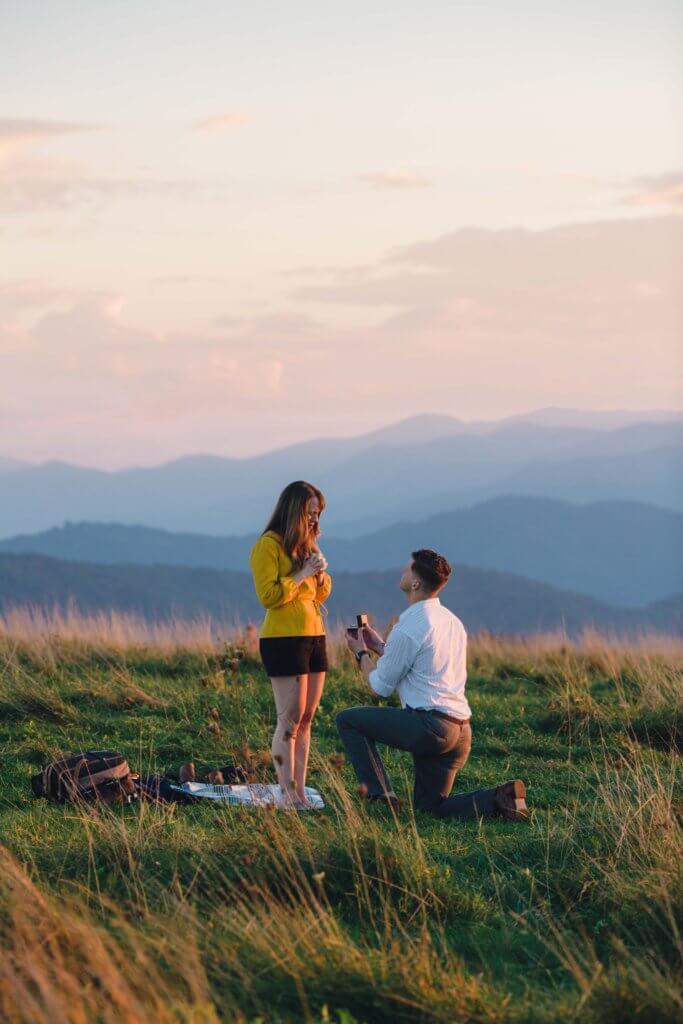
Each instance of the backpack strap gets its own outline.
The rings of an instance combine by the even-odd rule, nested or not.
[[[80,773],[82,765],[78,766],[77,784],[80,791],[85,792],[97,787],[98,784],[105,781],[112,781],[123,778],[130,773],[128,764],[124,761],[120,765],[111,767],[92,774],[86,771],[82,779]]]
[[[71,766],[68,758],[48,764],[43,771],[43,793],[51,798],[62,799],[66,795],[69,799],[73,799],[78,790],[77,780],[84,765],[87,765],[87,758],[83,757]]]

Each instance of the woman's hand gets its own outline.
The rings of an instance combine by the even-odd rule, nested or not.
[[[320,550],[316,540],[313,547],[313,553],[320,555],[324,562],[323,569],[319,570],[315,577],[317,585],[321,588],[324,584],[324,573],[328,566],[327,560]]]
[[[294,579],[300,582],[312,576],[316,576],[320,573],[324,572],[328,564],[326,559],[320,554],[314,552],[305,560],[301,568],[294,575]]]

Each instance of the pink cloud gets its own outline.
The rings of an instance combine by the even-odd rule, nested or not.
[[[78,205],[117,199],[128,199],[152,195],[169,194],[182,197],[197,188],[195,183],[134,177],[107,177],[92,174],[88,168],[79,163],[34,155],[31,151],[39,142],[64,135],[99,130],[101,125],[33,119],[5,118],[0,120],[0,213],[30,213],[49,210],[66,210]]]
[[[52,136],[99,130],[103,126],[92,124],[54,121],[45,119],[9,118],[0,118],[0,142],[5,141],[17,142],[22,141],[33,141]]]
[[[178,181],[136,178],[114,178],[93,176],[79,165],[49,160],[31,160],[27,161],[12,161],[0,166],[0,212],[15,214],[26,214],[41,211],[67,210],[76,206],[118,200],[128,200],[151,196],[166,195],[185,197],[197,189],[196,184],[188,181]]]
[[[6,296],[13,309],[34,306],[41,316],[33,327],[16,320],[0,330],[4,386],[0,402],[0,423],[5,419],[18,443],[11,454],[57,449],[57,429],[69,451],[87,451],[89,460],[108,460],[126,444],[137,459],[151,437],[162,438],[167,451],[186,450],[189,437],[199,450],[237,450],[267,423],[308,417],[312,436],[324,434],[334,419],[397,418],[404,409],[438,409],[466,417],[503,414],[526,407],[575,405],[579,393],[583,405],[664,408],[679,406],[681,372],[680,338],[683,316],[679,284],[681,269],[676,253],[683,252],[683,218],[673,215],[565,225],[541,231],[464,229],[397,250],[373,266],[330,271],[293,295],[301,310],[331,304],[330,324],[301,312],[254,317],[225,314],[195,332],[157,334],[134,326],[112,294],[67,304],[59,295],[59,310],[43,315],[56,298],[36,282],[13,282]],[[377,307],[366,326],[335,327],[334,305]]]
[[[215,136],[223,133],[227,130],[241,126],[248,122],[250,118],[242,112],[236,111],[231,111],[221,114],[212,116],[194,123],[193,127],[193,131],[197,134],[208,136]]]
[[[678,206],[683,205],[683,171],[669,174],[636,178],[630,184],[636,189],[620,201],[624,204],[634,206]]]

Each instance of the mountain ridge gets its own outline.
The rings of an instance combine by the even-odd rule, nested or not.
[[[484,434],[522,423],[543,427],[595,430],[610,432],[624,427],[643,424],[680,423],[683,419],[683,411],[671,410],[578,410],[560,407],[545,407],[527,413],[515,414],[496,420],[480,420],[466,421],[447,414],[418,414],[357,435],[323,437],[274,447],[249,456],[230,456],[207,452],[187,453],[156,463],[127,466],[109,470],[93,466],[76,464],[64,459],[49,459],[36,462],[0,455],[0,472],[17,468],[42,468],[48,466],[70,466],[77,469],[114,474],[161,468],[197,459],[238,462],[265,457],[284,451],[298,450],[314,445],[338,444],[343,446],[380,437],[395,437],[402,442],[412,442],[411,430],[421,435],[415,443],[451,436],[455,433]],[[440,429],[434,433],[437,423]]]
[[[465,434],[388,445],[387,436],[363,435],[352,443],[315,441],[242,460],[194,456],[150,469],[139,468],[114,472],[85,469],[57,462],[0,473],[0,537],[43,530],[67,520],[114,521],[131,525],[138,523],[170,530],[224,535],[246,533],[269,515],[279,490],[293,479],[307,478],[319,485],[328,498],[327,522],[340,537],[389,525],[408,511],[413,520],[449,507],[458,507],[509,493],[580,500],[640,500],[646,495],[651,503],[683,511],[683,421],[632,425],[614,430],[552,428],[518,421],[489,433]]]
[[[334,571],[381,571],[404,563],[410,551],[423,546],[436,548],[453,562],[464,562],[474,567],[512,573],[566,589],[577,591],[620,607],[639,606],[683,590],[683,515],[640,502],[600,502],[581,505],[552,499],[505,496],[469,507],[441,512],[420,521],[403,520],[351,540],[335,536],[323,521],[322,546]],[[0,553],[29,553],[96,564],[160,564],[239,571],[247,569],[249,552],[257,533],[231,536],[168,531],[142,525],[83,523],[72,523],[35,535],[25,535],[0,541]]]

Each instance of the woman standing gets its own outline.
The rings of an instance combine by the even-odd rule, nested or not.
[[[330,594],[332,586],[325,559],[318,547],[319,521],[326,504],[322,491],[304,481],[294,481],[284,489],[266,528],[250,553],[250,564],[259,601],[267,610],[260,634],[260,652],[264,666],[271,680],[277,713],[277,724],[272,743],[272,756],[286,807],[310,807],[304,791],[311,736],[311,724],[321,698],[328,666],[322,604]]]

